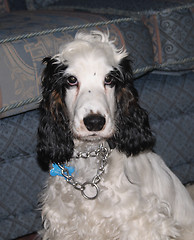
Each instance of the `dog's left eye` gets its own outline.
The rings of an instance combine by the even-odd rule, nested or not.
[[[113,77],[109,75],[108,74],[105,78],[104,83],[106,85],[112,85],[114,82],[114,77]]]
[[[77,86],[78,85],[78,81],[76,77],[72,76],[69,76],[67,80],[67,83],[71,86]]]

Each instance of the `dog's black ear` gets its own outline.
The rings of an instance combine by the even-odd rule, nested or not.
[[[40,122],[38,130],[38,140],[37,149],[38,161],[43,170],[49,170],[49,162],[58,163],[62,163],[69,160],[72,157],[74,145],[69,125],[68,111],[65,102],[66,87],[64,82],[63,76],[64,72],[67,67],[66,65],[57,63],[55,59],[49,58],[45,58],[43,61],[46,65],[45,69],[42,76],[42,96],[43,98],[40,104]]]
[[[116,106],[117,104],[116,113],[116,127],[117,129],[113,139],[116,144],[117,149],[122,152],[123,152],[128,156],[132,154],[135,155],[144,150],[152,149],[155,141],[155,139],[152,134],[149,123],[147,112],[139,106],[138,101],[138,94],[136,90],[133,85],[132,70],[131,71],[130,61],[126,57],[120,62],[121,77],[121,81],[116,86],[115,92],[116,96]]]

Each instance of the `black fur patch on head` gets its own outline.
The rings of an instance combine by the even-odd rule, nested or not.
[[[42,96],[43,98],[40,104],[40,122],[38,130],[38,143],[37,145],[38,161],[43,170],[49,170],[49,162],[58,163],[63,163],[67,161],[72,157],[74,145],[71,131],[69,125],[68,110],[65,101],[66,90],[68,86],[65,76],[65,70],[67,69],[67,65],[57,63],[56,59],[48,58],[43,59],[43,63],[46,63],[46,67],[43,73],[42,78]]]

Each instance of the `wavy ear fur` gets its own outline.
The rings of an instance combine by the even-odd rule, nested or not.
[[[42,63],[46,63],[46,67],[43,73],[42,78],[42,94],[43,98],[40,104],[40,122],[38,130],[38,142],[37,147],[38,161],[43,170],[49,170],[49,162],[57,163],[61,163],[67,161],[72,157],[74,145],[71,132],[69,126],[68,111],[65,103],[65,99],[66,87],[63,75],[67,67],[63,64],[58,64],[55,59],[49,58],[45,58]]]
[[[138,101],[138,94],[136,90],[133,85],[132,72],[130,62],[126,57],[120,63],[121,76],[121,80],[116,86],[115,95],[116,93],[116,106],[117,104],[116,113],[116,124],[117,130],[113,138],[113,142],[114,141],[118,150],[125,153],[128,156],[132,154],[135,155],[142,151],[149,150],[147,149],[152,149],[155,142],[155,139],[152,134],[149,123],[147,112],[139,106]]]

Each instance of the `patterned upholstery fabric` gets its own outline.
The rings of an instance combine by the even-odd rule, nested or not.
[[[2,77],[3,76],[1,84],[2,104],[4,108],[1,118],[7,116],[32,109],[37,107],[37,101],[30,104],[28,100],[40,96],[40,81],[42,69],[41,61],[44,57],[56,54],[60,46],[74,37],[79,28],[75,28],[74,26],[82,26],[81,28],[83,31],[86,27],[89,32],[92,29],[98,29],[103,31],[107,31],[107,26],[103,25],[104,18],[100,16],[82,13],[52,12],[26,12],[20,13],[16,12],[14,13],[10,13],[9,16],[5,15],[1,17],[1,24],[2,22],[1,33],[2,39],[13,37],[22,33],[22,34],[33,33],[47,29],[66,27],[66,31],[62,32],[58,32],[41,36],[35,36],[28,38],[21,39],[16,41],[12,41],[0,44],[0,55],[2,56],[0,68]],[[109,25],[108,27],[113,40],[117,35],[117,46],[120,47],[125,43],[119,30],[115,25]],[[14,106],[23,101],[28,103],[20,108]],[[9,105],[13,105],[14,109],[11,111],[4,111]],[[99,26],[95,26],[97,22],[102,22]],[[90,27],[89,23],[94,23],[94,27]],[[13,25],[13,18],[14,20],[16,25]]]
[[[180,71],[181,70],[185,70],[194,68],[193,61],[194,63],[194,49],[193,45],[194,33],[194,26],[193,22],[194,18],[194,3],[192,8],[187,8],[182,10],[168,11],[161,12],[160,14],[155,14],[148,16],[144,16],[144,21],[149,30],[150,34],[152,38],[154,55],[154,60],[155,64],[159,64],[163,65],[162,69],[167,71],[176,69]],[[189,59],[193,59],[185,64],[184,65],[184,60]],[[178,63],[182,58],[182,61],[179,65]]]
[[[14,239],[19,236],[23,235],[39,230],[41,227],[41,220],[40,213],[38,210],[38,195],[41,191],[43,187],[45,182],[45,178],[47,174],[40,171],[39,167],[36,163],[36,158],[34,155],[26,156],[22,155],[13,159],[10,163],[10,161],[1,162],[0,177],[0,189],[1,193],[0,198],[0,239],[3,240]]]
[[[47,173],[42,172],[36,162],[36,135],[38,123],[38,111],[34,111],[19,115],[10,118],[6,118],[0,121],[0,193],[0,239],[2,240],[13,239],[19,236],[35,231],[40,228],[41,224],[40,212],[38,210],[38,195],[45,183],[45,177]]]
[[[155,151],[163,157],[167,164],[183,183],[194,181],[194,150],[193,146],[194,140],[193,130],[194,108],[193,94],[194,90],[194,73],[190,73],[182,76],[165,75],[151,74],[145,76],[135,81],[136,88],[138,89],[140,96],[140,104],[149,112],[151,126],[156,137],[156,142]]]
[[[162,9],[161,12],[155,11],[133,12],[131,18],[122,18],[117,15],[107,15],[108,19],[99,15],[84,13],[58,11],[54,12],[40,12],[36,11],[32,12],[16,12],[1,16],[1,23],[0,28],[1,32],[0,47],[0,55],[3,56],[0,68],[2,76],[3,76],[0,89],[0,108],[0,118],[37,108],[41,96],[40,89],[40,78],[42,70],[41,61],[45,56],[52,55],[58,52],[59,46],[73,38],[77,30],[85,30],[98,29],[106,31],[108,27],[112,39],[117,38],[117,47],[125,46],[130,54],[133,62],[133,68],[136,78],[146,72],[155,70],[164,71],[187,71],[193,69],[194,63],[194,47],[193,43],[194,33],[194,1],[192,0],[193,4],[183,6],[179,1],[179,8],[174,7],[175,1],[169,1],[174,8],[166,9]],[[34,4],[43,4],[43,1],[30,1]],[[55,2],[51,1],[44,1],[45,6]],[[129,9],[136,9],[133,6]],[[54,29],[56,32],[49,31]],[[146,5],[145,9],[148,10]]]

